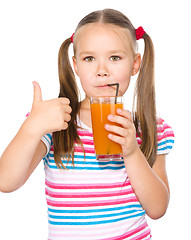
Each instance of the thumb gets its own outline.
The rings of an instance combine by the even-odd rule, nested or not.
[[[33,82],[34,91],[33,100],[33,104],[39,102],[43,101],[42,100],[42,94],[40,86],[37,82],[33,81],[32,84]]]

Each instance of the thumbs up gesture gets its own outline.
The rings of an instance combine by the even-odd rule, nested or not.
[[[42,101],[42,94],[40,86],[37,82],[33,81],[34,92],[32,108],[32,109],[29,116],[27,120],[30,121],[29,127],[30,126],[32,126],[34,133],[37,133],[41,135],[41,136],[45,134],[53,132],[67,129],[68,125],[68,123],[71,119],[70,112],[71,114],[72,110],[70,106],[69,107],[70,102],[68,98],[58,98],[46,101]]]

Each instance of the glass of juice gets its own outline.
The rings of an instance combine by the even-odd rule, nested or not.
[[[120,126],[120,125],[109,121],[108,116],[109,114],[116,115],[116,111],[118,108],[123,109],[123,97],[119,96],[115,96],[111,97],[105,96],[107,97],[92,97],[90,98],[91,108],[91,114],[92,124],[93,134],[94,144],[96,155],[97,160],[101,160],[103,161],[121,158],[122,148],[121,150],[121,145],[113,141],[108,138],[109,130],[108,132],[105,128],[105,124]]]

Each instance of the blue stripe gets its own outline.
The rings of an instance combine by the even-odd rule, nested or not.
[[[47,140],[49,144],[51,144],[51,140],[52,138],[51,134],[47,134],[47,135],[42,136]]]
[[[163,148],[158,149],[158,151],[163,151],[172,149],[173,146],[166,146]]]
[[[49,219],[49,223],[53,225],[92,225],[103,224],[116,222],[132,218],[140,216],[143,216],[145,214],[144,210],[143,212],[133,215],[120,218],[116,219],[106,220],[102,221],[86,222],[58,222],[50,221]]]
[[[170,140],[165,140],[161,142],[158,143],[158,146],[164,145],[165,144],[170,143],[174,144],[174,140],[172,139],[168,139]]]
[[[131,211],[126,211],[118,213],[107,214],[103,215],[93,215],[77,216],[64,216],[50,215],[49,213],[49,218],[56,219],[67,219],[65,220],[70,219],[90,219],[101,218],[114,217],[124,215],[128,214],[127,215],[139,212],[136,210],[129,210]],[[142,212],[146,213],[143,211],[142,211]]]
[[[43,160],[44,160],[44,164],[48,165],[48,162],[46,157],[44,157]]]
[[[72,169],[79,170],[117,170],[125,168],[124,164],[123,166],[116,167],[114,166],[110,166],[100,167],[102,166],[98,167],[85,167],[87,166],[81,167],[76,166],[72,167],[74,166],[69,166],[65,165],[66,168],[70,170],[74,170]],[[57,169],[59,168],[55,165],[53,166],[48,163],[47,162],[47,166],[51,169]]]
[[[48,208],[48,211],[54,213],[92,213],[101,212],[116,211],[125,209],[136,208],[140,208],[138,209],[142,210],[142,208],[140,204],[134,204],[130,205],[124,206],[121,207],[101,209],[97,209],[81,210],[60,210]]]
[[[79,159],[84,159],[84,155],[74,155],[74,158],[79,158],[77,159],[81,158]],[[86,154],[85,158],[88,159],[95,159],[96,161],[96,156],[95,155],[93,156],[87,156]]]
[[[119,165],[124,164],[124,161],[104,161],[106,162],[102,161],[97,162],[99,161],[87,161],[89,162],[85,161],[79,161],[77,160],[73,163],[82,165],[86,164],[84,165],[97,165],[95,166],[104,165],[108,165],[108,163],[111,164],[115,165]],[[53,164],[55,164],[55,163],[54,159],[49,159],[49,162]],[[62,160],[63,164],[67,164],[67,161],[63,160],[63,162]]]

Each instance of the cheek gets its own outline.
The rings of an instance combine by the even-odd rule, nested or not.
[[[129,86],[130,80],[127,80],[127,79],[119,83],[119,95],[124,95],[127,90]]]
[[[82,64],[77,65],[78,67],[78,75],[80,79],[80,80],[82,83],[82,85],[84,85],[88,82],[89,83],[91,83],[91,79],[93,79],[93,72],[91,68],[86,65]]]
[[[91,73],[88,71],[84,71],[86,72],[79,72],[79,77],[82,88],[86,93],[90,91],[89,90],[94,83],[92,82],[94,78],[93,78]]]
[[[125,93],[129,86],[131,77],[131,71],[123,71],[121,68],[120,75],[119,73],[117,77],[116,75],[116,79],[118,79],[119,85],[119,92],[122,96]]]

